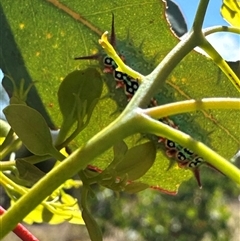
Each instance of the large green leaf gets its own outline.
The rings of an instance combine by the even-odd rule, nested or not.
[[[60,126],[62,122],[57,100],[57,92],[60,84],[66,75],[76,69],[84,69],[90,65],[99,67],[99,63],[95,61],[73,61],[74,57],[79,56],[90,55],[97,52],[99,48],[96,43],[101,31],[110,30],[112,12],[115,16],[115,28],[117,36],[117,49],[126,59],[126,63],[143,74],[149,73],[179,41],[170,31],[165,15],[165,6],[160,0],[154,0],[145,2],[121,0],[117,1],[78,1],[70,0],[61,2],[66,5],[64,9],[61,5],[56,6],[50,2],[57,2],[55,1],[32,0],[14,1],[3,0],[1,10],[5,20],[3,28],[7,31],[0,43],[3,62],[1,66],[4,72],[14,76],[15,82],[24,77],[27,72],[30,80],[38,80],[36,88],[47,111],[56,125]],[[239,94],[233,86],[219,70],[211,60],[194,51],[185,58],[168,78],[166,86],[159,93],[156,98],[160,104],[191,98],[216,97],[239,97]],[[213,111],[209,112],[195,113],[173,117],[180,129],[190,134],[194,137],[208,144],[226,158],[230,158],[239,148],[239,125],[236,120],[239,119],[239,111]],[[123,107],[127,103],[125,95],[119,90],[115,90],[115,82],[109,73],[105,76],[107,85],[104,89],[104,94],[108,93],[107,86],[111,88],[109,98],[104,98],[98,103],[88,126],[72,144],[72,148],[76,148],[109,124],[118,114],[111,115],[115,110]],[[149,185],[158,186],[172,191],[176,189],[182,181],[188,179],[191,173],[180,169],[175,166],[167,172],[169,161],[163,148],[158,153],[157,159],[153,166],[141,180]],[[113,157],[104,155],[93,163],[101,168],[106,168]],[[11,55],[3,46],[13,35],[15,39],[9,42],[8,48],[13,50]],[[29,95],[29,103],[34,100],[33,95]],[[69,16],[73,12],[81,14]],[[76,18],[87,21],[78,22]],[[137,136],[134,140],[139,140]]]

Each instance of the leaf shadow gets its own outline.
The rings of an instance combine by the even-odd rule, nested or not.
[[[25,90],[33,81],[31,77],[28,72],[28,70],[22,57],[21,52],[16,43],[11,28],[5,15],[1,3],[0,5],[0,21],[1,25],[0,38],[0,67],[4,73],[12,77],[17,87],[19,87],[20,81],[23,78],[25,82]],[[39,111],[46,121],[50,129],[56,129],[55,125],[48,114],[36,89],[34,85],[29,92],[26,101],[29,106]],[[5,77],[2,82],[2,84],[10,99],[13,93],[13,86],[10,80]]]

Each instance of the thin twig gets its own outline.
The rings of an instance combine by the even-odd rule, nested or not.
[[[13,231],[18,237],[24,241],[39,241],[39,239],[38,239],[27,229],[21,224],[19,223]],[[0,215],[4,214],[6,211],[1,205],[0,208]]]

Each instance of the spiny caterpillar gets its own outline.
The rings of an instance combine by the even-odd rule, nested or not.
[[[154,137],[157,141],[157,145],[161,144],[165,148],[165,152],[168,157],[173,159],[177,162],[179,167],[191,170],[195,177],[200,188],[202,187],[200,179],[199,167],[203,164],[205,164],[215,169],[214,167],[209,164],[201,157],[189,149],[184,147],[173,141],[160,137]],[[114,60],[109,56],[100,53],[90,56],[76,57],[75,60],[99,60],[103,63],[104,67],[103,72],[107,74],[111,74],[116,82],[116,89],[122,88],[123,89],[128,101],[131,99],[138,89],[140,84],[138,79],[135,79],[127,74],[117,70],[118,66]],[[116,37],[114,27],[114,15],[112,15],[112,26],[110,38],[110,42],[112,46],[116,49]],[[158,120],[163,123],[173,128],[179,129],[179,126],[171,119],[166,117]],[[126,57],[127,56],[123,55],[124,51],[120,51],[119,56],[124,62],[127,61]],[[149,107],[158,105],[157,99],[152,99]],[[128,103],[126,101],[125,105]],[[169,167],[171,167],[171,163]]]

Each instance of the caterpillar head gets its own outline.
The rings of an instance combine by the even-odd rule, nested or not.
[[[105,73],[112,73],[117,67],[117,66],[114,60],[108,56],[100,52],[98,53],[93,55],[85,56],[76,57],[73,59],[78,60],[97,60],[102,61],[105,67],[103,71]],[[112,14],[112,24],[111,29],[110,42],[111,44],[115,49],[116,45],[116,37],[114,25],[114,14]]]

